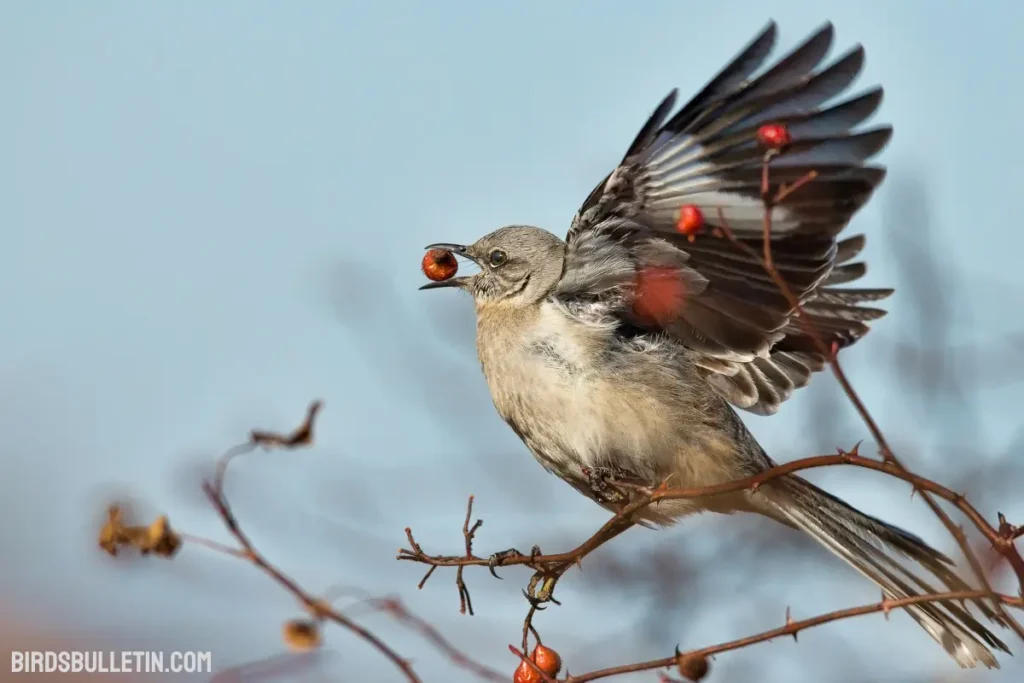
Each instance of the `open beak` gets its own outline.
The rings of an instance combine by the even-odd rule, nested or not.
[[[419,288],[419,290],[426,290],[442,288],[464,288],[470,279],[469,277],[452,277],[451,279],[427,283]],[[435,243],[425,247],[426,250],[435,249],[443,249],[451,252],[457,256],[461,256],[474,261],[472,257],[467,254],[467,247],[463,245],[448,243]]]

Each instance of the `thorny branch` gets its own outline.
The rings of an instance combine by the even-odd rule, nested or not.
[[[1004,604],[1024,609],[1024,598],[990,593],[984,590],[968,591],[960,591],[920,595],[897,599],[884,599],[876,603],[838,610],[802,620],[792,620],[787,613],[786,623],[782,626],[749,636],[708,647],[677,654],[669,657],[599,670],[576,676],[567,676],[566,683],[581,683],[611,676],[673,666],[685,659],[705,659],[710,656],[788,635],[795,638],[800,631],[831,622],[879,612],[887,615],[892,610],[915,604],[975,599],[990,596]]]
[[[964,496],[938,483],[903,469],[893,463],[860,456],[855,448],[850,451],[841,451],[833,455],[821,455],[800,459],[779,465],[754,476],[713,486],[690,488],[671,488],[662,486],[625,506],[589,538],[575,548],[563,553],[544,555],[506,554],[501,561],[504,566],[524,565],[534,568],[549,564],[579,564],[582,559],[611,539],[611,534],[618,529],[633,524],[629,520],[642,509],[666,500],[699,498],[720,495],[746,489],[752,491],[767,482],[789,474],[816,468],[845,465],[873,470],[910,483],[916,490],[929,492],[957,507],[993,545],[997,546],[1007,541],[1013,533],[1019,534],[1020,530],[1007,524],[1002,516],[1000,528],[994,528]],[[480,556],[426,555],[415,541],[412,549],[401,549],[397,559],[417,562],[437,567],[491,566],[492,560]],[[1021,585],[1024,595],[1024,575],[1018,575]]]
[[[838,348],[829,346],[775,266],[772,254],[772,209],[818,176],[814,170],[789,185],[781,185],[774,195],[770,192],[770,162],[778,152],[770,149],[763,158],[761,195],[764,208],[761,256],[734,236],[722,211],[714,234],[725,238],[759,261],[791,305],[879,447],[881,460],[861,456],[857,449],[796,460],[749,478],[713,486],[687,489],[659,486],[621,509],[587,540],[568,552],[544,555],[537,550],[527,555],[512,549],[485,558],[473,555],[468,540],[465,555],[427,555],[415,541],[411,529],[405,529],[411,548],[400,550],[397,559],[425,564],[431,567],[419,585],[421,589],[437,567],[457,567],[460,599],[469,600],[461,572],[468,566],[502,566],[524,565],[537,571],[531,586],[544,573],[556,578],[573,565],[581,566],[583,558],[632,526],[635,513],[662,500],[712,496],[746,489],[753,490],[763,483],[785,475],[812,468],[845,465],[873,470],[908,482],[922,497],[960,546],[982,588],[975,591],[929,594],[899,599],[883,598],[882,602],[837,611],[795,622],[787,616],[785,625],[763,633],[653,661],[620,666],[562,679],[567,682],[580,683],[616,675],[676,665],[690,680],[697,680],[707,673],[707,657],[786,635],[796,635],[799,631],[833,621],[878,612],[888,614],[890,610],[918,603],[973,599],[989,599],[1000,620],[1024,640],[1024,629],[1004,608],[1024,608],[1024,560],[1014,542],[1024,535],[1024,526],[1011,525],[1000,512],[997,527],[988,522],[964,496],[936,482],[910,472],[895,455],[884,434],[849,381],[837,358]],[[963,513],[1016,573],[1019,597],[995,593],[961,526],[958,526],[934,499],[945,500]],[[527,659],[528,634],[533,633],[539,645],[540,638],[532,622],[539,605],[533,600],[523,625],[523,649],[509,648],[542,677],[536,680],[554,680]]]
[[[258,448],[291,450],[312,445],[315,419],[323,405],[315,400],[309,407],[304,422],[291,434],[285,435],[253,429],[248,442],[230,449],[218,460],[213,480],[203,482],[203,492],[238,545],[234,547],[204,538],[177,532],[171,529],[167,516],[163,514],[149,526],[126,525],[122,508],[112,505],[108,510],[107,520],[100,532],[98,545],[112,556],[117,556],[122,548],[134,548],[143,555],[152,554],[168,558],[173,557],[185,542],[247,561],[271,578],[298,600],[307,613],[307,617],[287,621],[283,630],[284,639],[291,649],[301,651],[316,649],[322,642],[321,628],[324,622],[333,622],[364,640],[394,664],[411,683],[420,683],[421,680],[408,661],[377,636],[332,606],[329,601],[312,595],[259,552],[241,527],[229,504],[224,491],[227,468],[235,458]],[[413,614],[396,598],[370,598],[370,604],[420,633],[456,665],[485,680],[504,681],[505,677],[470,658],[448,641],[430,624]],[[471,537],[467,537],[467,552],[470,547]]]

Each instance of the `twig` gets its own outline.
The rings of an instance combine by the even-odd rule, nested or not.
[[[507,683],[508,677],[473,660],[447,640],[436,628],[421,618],[411,613],[397,598],[373,598],[368,601],[382,611],[386,611],[405,625],[417,631],[443,653],[456,665],[469,671],[479,678],[494,681],[498,683]]]
[[[463,526],[463,532],[465,547],[465,557],[469,558],[473,558],[472,548],[473,540],[477,531],[483,523],[483,519],[478,519],[471,528],[470,525],[474,496],[470,495],[468,500],[465,520]],[[464,567],[460,566],[457,570],[456,575],[456,583],[460,598],[460,613],[464,614],[468,612],[470,616],[474,615],[470,593],[463,579],[463,573]]]
[[[257,551],[247,536],[242,530],[223,497],[214,490],[212,484],[204,484],[204,492],[222,519],[229,532],[238,542],[245,554],[246,559],[273,579],[280,585],[295,596],[307,609],[319,619],[326,619],[339,625],[363,639],[380,652],[401,670],[407,679],[413,683],[420,683],[420,679],[408,662],[377,636],[332,608],[326,607],[322,600],[315,598],[304,590],[293,580],[272,564]]]
[[[223,491],[228,466],[234,458],[259,446],[289,449],[310,445],[312,441],[314,420],[322,405],[321,401],[314,401],[308,409],[306,418],[302,425],[290,435],[284,436],[269,432],[253,430],[249,443],[226,452],[219,461],[213,481],[203,482],[203,490],[211,504],[219,515],[228,531],[238,543],[240,549],[234,549],[212,542],[203,542],[204,546],[245,559],[269,576],[297,599],[317,621],[328,619],[366,641],[394,664],[411,683],[420,683],[420,679],[408,662],[376,635],[329,606],[326,602],[311,595],[258,552],[248,537],[242,530],[228,503]]]
[[[190,544],[202,546],[219,553],[242,559],[248,560],[248,556],[245,551],[202,537],[184,533],[178,533],[181,540]]]
[[[542,643],[540,635],[532,623],[532,620],[539,608],[539,604],[531,604],[524,620],[522,631],[522,648],[524,652],[528,650],[528,636],[532,633],[538,645]]]
[[[234,447],[225,452],[218,461],[214,478],[214,488],[218,493],[222,492],[227,469],[231,462],[237,457],[250,453],[260,446],[268,449],[273,448],[292,449],[312,445],[315,420],[323,405],[323,401],[315,400],[309,405],[305,419],[299,427],[290,434],[286,435],[262,430],[251,430],[249,441]]]

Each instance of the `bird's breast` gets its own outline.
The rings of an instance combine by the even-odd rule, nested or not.
[[[478,320],[478,350],[484,372],[499,411],[504,415],[522,402],[560,412],[559,406],[572,410],[589,403],[591,395],[599,379],[601,366],[596,363],[600,341],[580,326],[551,308],[540,307],[529,315],[483,315]]]
[[[478,346],[485,375],[497,410],[541,460],[554,457],[586,466],[600,465],[603,459],[649,456],[652,451],[672,450],[670,414],[658,406],[658,395],[628,376],[610,374],[607,361],[608,331],[593,328],[567,316],[554,307],[541,307],[531,319],[513,322],[501,317],[478,319]]]

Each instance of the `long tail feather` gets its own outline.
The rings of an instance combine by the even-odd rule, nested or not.
[[[865,514],[798,477],[790,477],[766,487],[765,496],[772,517],[806,533],[880,587],[887,597],[894,599],[939,592],[898,559],[909,559],[930,572],[950,591],[972,590],[971,586],[953,572],[950,559],[930,547],[918,537]],[[961,602],[946,601],[911,605],[904,610],[964,668],[975,668],[979,663],[989,668],[999,668],[999,664],[989,647],[1009,653],[1007,646],[968,612]],[[997,619],[989,606],[980,600],[972,602],[990,619]]]

